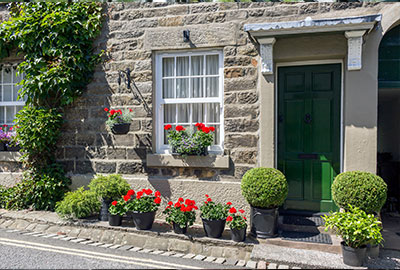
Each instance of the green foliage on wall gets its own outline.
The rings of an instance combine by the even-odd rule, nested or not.
[[[22,182],[9,190],[0,192],[0,203],[7,208],[28,208],[50,210],[54,209],[56,201],[60,200],[68,190],[70,180],[65,177],[63,169],[55,163],[56,144],[60,134],[60,130],[63,120],[63,108],[72,103],[81,95],[92,76],[95,67],[100,61],[102,53],[95,53],[93,46],[93,41],[100,33],[102,22],[102,4],[94,2],[42,2],[28,3],[14,2],[9,4],[10,20],[2,22],[0,26],[0,57],[7,57],[10,51],[17,49],[17,53],[22,54],[24,59],[18,66],[18,71],[24,74],[24,78],[20,84],[19,98],[25,96],[27,106],[16,115],[17,138],[24,154],[25,167],[29,170],[24,174]],[[6,203],[1,194],[10,198]]]

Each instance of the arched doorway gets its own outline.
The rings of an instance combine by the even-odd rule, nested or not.
[[[400,24],[386,33],[381,42],[379,49],[379,63],[378,80],[379,84],[378,97],[378,161],[377,172],[388,183],[388,200],[386,205],[389,211],[400,211]]]

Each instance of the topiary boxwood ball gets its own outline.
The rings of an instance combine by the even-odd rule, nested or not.
[[[368,213],[378,213],[386,201],[387,195],[387,186],[383,179],[380,177],[371,173],[358,171],[351,171],[347,172],[343,172],[336,177],[332,185],[332,197],[337,206],[347,210],[349,209],[349,204],[354,207],[358,207]]]
[[[288,192],[288,184],[285,177],[283,173],[276,169],[272,168],[253,168],[245,173],[242,179],[241,185],[242,193],[245,198],[251,206],[261,208],[274,208],[279,206],[283,203],[287,196]]]

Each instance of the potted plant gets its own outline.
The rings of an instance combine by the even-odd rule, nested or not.
[[[245,241],[246,237],[247,222],[245,216],[243,216],[244,212],[243,208],[238,210],[238,211],[233,207],[232,206],[229,210],[229,214],[226,220],[227,220],[229,227],[230,225],[231,233],[231,239],[236,242],[241,242]],[[228,206],[232,203],[228,202]],[[239,212],[240,214],[236,213]]]
[[[130,195],[126,195],[122,198],[124,199],[120,199],[117,201],[113,201],[110,206],[109,209],[109,216],[108,220],[110,226],[120,226],[122,223],[122,219],[123,215],[125,215],[127,211],[126,207],[126,203],[131,197]]]
[[[93,178],[89,184],[89,188],[100,198],[102,202],[102,206],[100,212],[99,219],[102,221],[108,221],[108,214],[109,214],[108,210],[110,205],[112,201],[117,200],[127,193],[130,188],[130,186],[125,179],[123,179],[121,175],[116,174],[112,174],[107,176],[100,175],[96,175],[94,179]]]
[[[381,232],[381,222],[372,214],[368,214],[359,208],[348,205],[347,211],[331,213],[328,217],[326,214],[323,218],[325,221],[326,231],[330,228],[334,229],[335,233],[343,239],[341,243],[343,259],[344,263],[351,266],[362,266],[366,256],[366,245],[369,243],[375,243],[380,244],[383,240]]]
[[[10,127],[8,131],[9,137],[9,142],[5,144],[6,148],[6,151],[17,152],[21,150],[21,147],[20,147],[18,142],[16,138],[16,133],[13,129],[13,127]]]
[[[150,189],[144,189],[137,192],[135,197],[128,201],[127,206],[127,210],[132,212],[132,216],[135,227],[139,230],[151,230],[155,217],[156,212],[161,202],[161,195],[159,191],[154,192]]]
[[[195,128],[196,127],[195,131],[190,131],[179,125],[175,127],[175,130],[172,129],[172,125],[165,125],[163,129],[168,130],[168,142],[172,149],[172,153],[182,155],[208,155],[208,147],[213,143],[215,127],[207,127],[202,123],[196,123]]]
[[[225,227],[226,219],[228,215],[229,205],[222,205],[221,203],[217,203],[213,202],[211,198],[206,193],[206,200],[202,206],[200,207],[203,226],[206,236],[210,237],[217,238],[221,237]]]
[[[178,234],[186,234],[187,228],[193,224],[196,218],[195,211],[199,208],[195,204],[194,200],[179,198],[175,204],[171,201],[168,202],[168,204],[163,213],[167,215],[166,221],[172,224],[174,232]]]
[[[251,229],[251,234],[256,237],[263,238],[277,237],[278,213],[278,207],[282,205],[288,194],[288,185],[285,176],[278,170],[271,168],[253,168],[245,173],[242,179],[241,186],[242,193],[245,198],[251,207],[250,217]]]
[[[0,151],[6,151],[6,143],[7,145],[10,141],[10,134],[6,131],[7,125],[3,125],[3,127],[0,127]]]
[[[117,110],[106,108],[105,107],[105,112],[107,112],[108,116],[108,121],[107,119],[106,124],[109,129],[114,134],[127,134],[129,131],[131,121],[133,117],[133,113],[132,109],[122,111],[121,109]]]

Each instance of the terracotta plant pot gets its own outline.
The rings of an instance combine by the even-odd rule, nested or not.
[[[109,225],[112,226],[121,226],[122,222],[122,216],[118,215],[115,215],[109,214],[109,219],[108,217]]]
[[[173,229],[176,234],[186,234],[187,232],[187,227],[188,229],[187,225],[183,228],[180,227],[178,223],[177,225],[174,221],[173,224]]]
[[[121,123],[119,124],[115,124],[111,129],[112,133],[115,134],[119,135],[122,134],[127,134],[129,131],[130,127],[130,123]]]
[[[366,257],[367,246],[363,246],[359,248],[352,248],[348,246],[345,245],[342,241],[341,244],[343,259],[344,264],[357,267],[362,266]]]
[[[109,210],[110,205],[113,200],[109,199],[103,199],[99,215],[99,220],[102,221],[108,221],[109,215],[108,208]]]
[[[231,227],[231,239],[236,242],[241,242],[245,241],[246,237],[246,234],[247,226],[241,229],[232,229]]]
[[[221,220],[207,220],[202,218],[203,226],[206,236],[214,238],[219,238],[221,237],[224,230],[226,221],[225,219]]]
[[[154,212],[147,212],[143,213],[139,212],[132,212],[132,216],[136,229],[141,230],[150,230],[152,227],[155,217],[156,211],[152,211]]]
[[[270,208],[272,209],[265,208],[261,208],[251,207],[251,211],[250,215],[251,219],[251,233],[254,237],[263,238],[263,239],[268,238],[276,237],[278,234],[278,208]]]

